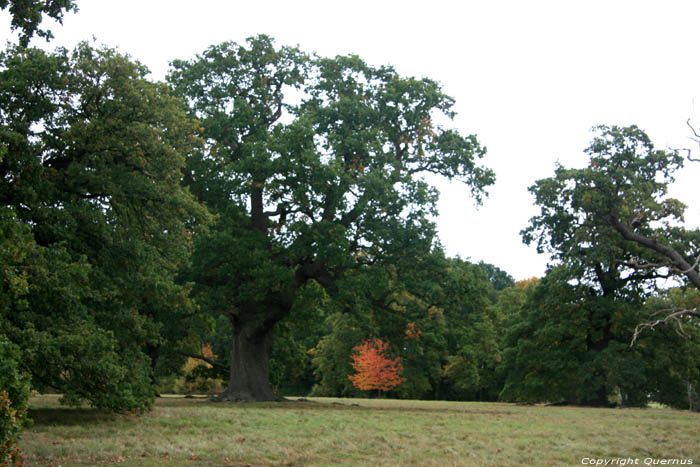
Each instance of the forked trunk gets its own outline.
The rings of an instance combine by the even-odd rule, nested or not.
[[[282,399],[273,392],[269,379],[269,362],[272,346],[272,328],[263,333],[253,331],[253,326],[243,324],[234,328],[232,343],[231,368],[228,387],[220,399],[230,401],[277,401]]]

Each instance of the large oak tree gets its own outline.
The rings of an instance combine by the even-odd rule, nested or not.
[[[700,230],[687,228],[683,225],[684,203],[668,196],[669,185],[674,181],[674,175],[683,165],[683,158],[676,151],[656,149],[646,133],[637,127],[601,126],[587,151],[590,157],[589,166],[579,169],[557,168],[554,177],[538,181],[531,189],[542,209],[542,214],[532,219],[531,226],[523,231],[525,242],[537,241],[539,251],[547,250],[566,262],[593,265],[592,271],[603,287],[613,288],[639,280],[671,276],[700,289]],[[697,314],[697,310],[686,310],[691,313]]]
[[[639,303],[658,285],[657,279],[674,276],[695,284],[697,273],[691,259],[698,255],[697,232],[682,228],[683,204],[667,196],[674,172],[682,166],[683,159],[677,152],[656,149],[646,134],[637,127],[600,127],[587,151],[590,157],[589,165],[581,169],[558,166],[553,177],[540,180],[530,188],[540,209],[540,214],[532,218],[529,226],[522,233],[526,243],[536,243],[539,251],[548,251],[562,266],[551,270],[530,304],[531,310],[523,313],[521,327],[526,324],[537,329],[534,337],[524,337],[531,329],[521,335],[511,329],[513,356],[535,362],[524,349],[526,343],[539,351],[547,351],[550,357],[549,365],[531,364],[540,377],[531,379],[549,390],[556,388],[555,382],[565,379],[564,363],[588,361],[599,382],[584,384],[587,389],[598,387],[597,394],[571,393],[560,388],[559,397],[586,403],[604,404],[616,388],[625,386],[614,381],[621,370],[611,366],[609,362],[629,360],[630,352],[624,348],[633,338],[634,325],[645,319],[628,304]],[[537,392],[537,387],[520,374],[511,372],[510,393],[531,396]],[[631,394],[645,392],[641,386],[627,389],[627,396],[644,404],[644,399]],[[552,307],[559,311],[545,321],[544,316],[552,312]],[[546,335],[547,329],[557,329],[557,334]],[[565,282],[558,285],[551,276]],[[693,310],[682,310],[686,314],[697,312]]]
[[[478,201],[494,178],[491,171],[476,165],[485,152],[474,136],[465,137],[438,124],[453,117],[453,102],[433,80],[401,77],[392,67],[372,67],[357,57],[315,58],[289,47],[276,47],[271,39],[261,35],[244,44],[226,43],[213,46],[191,61],[174,60],[169,80],[188,101],[193,114],[202,122],[206,150],[189,160],[187,181],[192,191],[218,215],[218,223],[209,236],[199,240],[191,277],[196,281],[197,301],[206,309],[229,316],[233,326],[230,382],[225,397],[234,400],[276,400],[268,380],[268,363],[275,324],[290,314],[299,291],[315,282],[347,306],[365,293],[379,293],[366,272],[432,250],[435,228],[429,217],[435,214],[436,191],[420,174],[430,173],[465,182]]]

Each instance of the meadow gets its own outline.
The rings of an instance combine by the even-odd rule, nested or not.
[[[500,403],[440,402],[376,399],[294,399],[289,402],[236,404],[211,402],[203,398],[166,397],[158,399],[152,411],[143,415],[111,414],[88,408],[66,408],[58,405],[58,395],[32,397],[30,415],[34,423],[24,431],[20,445],[28,466],[114,465],[139,466],[180,465],[233,466],[370,465],[390,466],[405,465],[433,466],[484,465],[590,465],[607,460],[609,465],[676,465],[700,464],[700,414],[659,408],[639,409],[599,409],[570,407],[528,406]]]

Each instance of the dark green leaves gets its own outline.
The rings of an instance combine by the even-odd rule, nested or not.
[[[558,166],[553,177],[539,181],[530,188],[542,212],[531,219],[530,226],[521,232],[526,243],[536,243],[539,251],[548,251],[558,260],[591,268],[596,264],[619,265],[636,261],[653,262],[654,257],[633,242],[625,240],[615,227],[616,222],[635,227],[637,231],[653,236],[662,234],[657,225],[668,226],[682,220],[683,204],[666,196],[668,184],[672,181],[673,172],[682,166],[682,159],[676,152],[656,150],[645,133],[636,127],[601,127],[595,128],[598,133],[587,150],[590,160],[588,167],[580,169],[569,169]]]
[[[50,55],[35,49],[11,48],[0,56],[0,87],[2,147],[0,201],[3,207],[3,245],[21,239],[3,260],[3,268],[12,271],[4,301],[0,331],[21,347],[34,387],[58,389],[72,402],[87,400],[96,406],[115,410],[146,409],[153,398],[152,373],[158,348],[172,346],[174,329],[169,324],[179,316],[195,316],[185,287],[175,284],[175,276],[187,260],[193,237],[208,214],[181,185],[185,157],[200,144],[194,135],[196,124],[184,113],[182,102],[171,96],[167,86],[146,81],[147,69],[110,49],[82,44],[70,55],[64,49]]]
[[[411,237],[418,250],[428,251],[435,231],[428,217],[435,214],[437,191],[419,177],[427,172],[465,181],[478,201],[493,181],[493,173],[475,163],[485,152],[474,136],[464,138],[455,131],[439,128],[432,122],[439,114],[451,118],[453,102],[433,80],[400,77],[391,67],[374,68],[355,56],[328,58],[311,57],[294,48],[276,47],[268,36],[257,36],[243,44],[225,43],[213,46],[192,61],[175,60],[169,80],[190,105],[192,113],[201,120],[207,145],[201,154],[190,159],[191,187],[198,197],[222,215],[220,223],[221,234],[231,236],[231,244],[250,245],[242,249],[259,259],[247,261],[244,254],[235,256],[238,266],[214,266],[216,259],[235,257],[205,252],[208,247],[217,249],[227,242],[212,237],[209,247],[202,242],[202,256],[220,278],[202,285],[239,283],[242,277],[267,277],[259,267],[288,267],[307,271],[296,277],[315,278],[325,284],[340,271],[380,257],[389,258],[402,237]],[[264,260],[258,256],[271,247],[275,260]],[[250,286],[242,283],[234,290],[248,290]],[[315,277],[306,275],[313,268]]]
[[[21,31],[20,44],[26,47],[34,34],[50,40],[53,36],[50,30],[38,29],[45,15],[61,23],[66,12],[74,11],[78,10],[75,0],[52,0],[48,1],[40,0],[0,0],[0,9],[5,10],[9,7],[9,12],[12,16],[11,27],[13,31],[18,29]]]
[[[311,57],[294,48],[276,47],[268,36],[257,36],[242,44],[225,43],[211,47],[191,61],[174,61],[169,80],[190,105],[191,113],[201,120],[205,150],[188,160],[189,185],[194,193],[220,216],[211,235],[199,239],[190,278],[196,282],[197,299],[206,309],[230,317],[235,330],[253,328],[255,339],[270,332],[272,325],[289,315],[301,290],[311,281],[321,285],[340,309],[372,309],[371,302],[386,306],[386,291],[373,278],[390,276],[397,266],[430,254],[436,246],[435,227],[430,217],[436,214],[437,191],[421,177],[428,172],[465,182],[478,201],[493,181],[493,172],[476,164],[485,152],[474,136],[464,138],[455,131],[442,129],[433,120],[452,117],[452,101],[433,80],[400,77],[391,67],[374,68],[355,56],[328,58]]]

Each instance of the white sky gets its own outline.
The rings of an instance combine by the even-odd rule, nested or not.
[[[200,0],[78,0],[80,12],[66,16],[63,26],[52,26],[56,39],[49,45],[72,47],[79,41],[95,37],[97,41],[126,52],[149,67],[155,79],[164,79],[170,59],[190,59],[210,45],[227,40],[241,42],[250,36],[265,33],[275,38],[278,45],[299,45],[303,50],[327,56],[355,53],[373,65],[393,64],[402,75],[432,78],[442,83],[445,92],[455,98],[458,115],[453,125],[463,134],[475,133],[490,150],[484,163],[495,170],[498,180],[481,208],[475,209],[465,186],[441,183],[439,229],[441,241],[449,254],[492,263],[519,279],[542,275],[548,259],[521,243],[519,232],[537,212],[527,188],[538,179],[553,175],[555,160],[569,167],[585,165],[584,151],[592,136],[590,128],[596,124],[638,125],[647,132],[658,147],[694,147],[685,121],[691,117],[700,128],[700,64],[698,48],[700,11],[699,1],[612,1],[424,1],[356,0],[351,2],[270,0],[255,2]],[[695,186],[700,174],[700,164],[688,165],[674,188],[674,195],[689,205],[687,220],[692,227],[700,224],[700,203]],[[9,15],[0,12],[0,41],[9,37]],[[33,45],[44,46],[43,40],[35,39]]]

